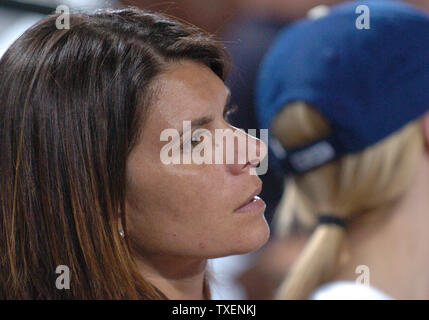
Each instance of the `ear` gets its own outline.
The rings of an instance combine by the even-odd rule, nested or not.
[[[427,150],[429,153],[429,112],[427,112],[423,117],[423,129],[424,139],[426,148],[426,152]]]
[[[306,104],[302,102],[291,102],[283,107],[275,116],[272,121],[271,128],[270,128],[273,134],[283,146],[286,146],[288,141],[290,145],[294,143],[294,139],[290,136],[286,138],[285,134],[287,129],[291,130],[291,124],[287,120],[291,113],[293,109],[300,108],[304,108]]]

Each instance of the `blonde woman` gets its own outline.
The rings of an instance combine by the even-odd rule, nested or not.
[[[334,7],[328,15],[319,19],[301,21],[280,34],[264,61],[260,73],[258,89],[258,110],[262,128],[271,128],[271,134],[277,138],[277,154],[292,177],[285,192],[295,193],[294,201],[287,204],[281,214],[301,216],[311,212],[317,222],[314,231],[292,269],[277,291],[277,299],[429,299],[429,249],[427,245],[429,238],[429,65],[429,17],[414,7],[395,1],[367,1],[349,3]],[[369,22],[364,19],[368,11]]]

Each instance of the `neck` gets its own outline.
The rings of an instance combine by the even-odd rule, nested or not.
[[[357,222],[352,224],[348,230],[348,241],[345,245],[338,273],[333,280],[349,280],[354,281],[361,275],[355,272],[358,265],[365,265],[369,267],[370,285],[381,290],[396,299],[429,299],[429,274],[426,269],[429,262],[429,251],[426,246],[429,241],[429,232],[427,232],[429,208],[428,192],[429,188],[429,162],[425,156],[410,187],[398,201],[386,210],[360,217]]]
[[[205,288],[205,279],[207,260],[203,259],[188,259],[181,257],[152,256],[143,258],[139,257],[135,260],[139,271],[146,280],[158,289],[170,299],[175,300],[200,300],[208,298]]]

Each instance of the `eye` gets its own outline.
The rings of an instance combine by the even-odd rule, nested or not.
[[[203,143],[204,137],[205,136],[192,136],[191,140],[191,144],[193,148],[194,147],[201,143],[202,141]]]
[[[192,134],[192,135],[189,141],[188,139],[187,142],[183,144],[180,144],[180,148],[181,152],[191,152],[194,147],[195,147],[204,141],[205,138],[204,135],[199,133],[199,129],[196,129]]]
[[[229,122],[230,120],[229,118],[230,116],[238,111],[238,105],[230,105],[228,106],[227,106],[225,111],[223,115],[225,121]]]

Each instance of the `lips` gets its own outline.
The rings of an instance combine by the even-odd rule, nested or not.
[[[255,196],[257,199],[261,199],[258,197],[257,196],[261,193],[262,189],[262,185],[260,185],[243,203],[237,208],[233,211],[237,211],[245,207],[249,204],[255,200]]]

